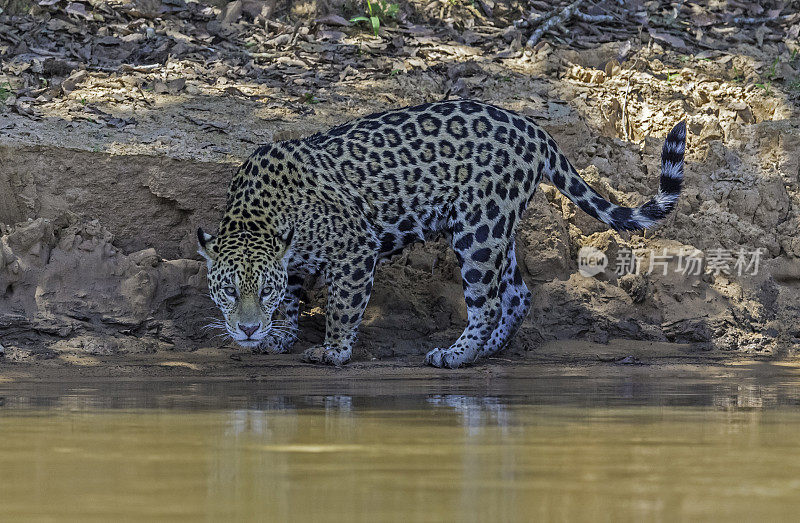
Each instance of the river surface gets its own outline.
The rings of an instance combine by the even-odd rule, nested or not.
[[[561,377],[557,378],[451,386],[445,381],[389,381],[367,385],[291,383],[275,387],[258,383],[202,382],[131,382],[42,385],[0,384],[0,521],[109,521],[132,520],[187,521],[565,521],[796,520],[800,511],[800,380],[761,380],[599,379]]]

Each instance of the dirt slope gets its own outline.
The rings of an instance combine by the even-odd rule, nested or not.
[[[544,43],[529,51],[519,49],[519,35],[497,40],[512,53],[481,52],[495,40],[484,36],[472,46],[438,26],[419,37],[418,25],[398,23],[373,40],[355,28],[317,24],[286,48],[278,47],[257,75],[224,60],[202,63],[195,58],[168,59],[158,68],[104,70],[78,66],[55,76],[59,95],[5,104],[0,115],[0,337],[7,362],[80,362],[84,357],[220,348],[228,342],[203,328],[216,313],[205,293],[204,267],[195,253],[194,230],[199,224],[212,230],[223,209],[226,183],[236,166],[258,143],[306,135],[366,113],[457,95],[482,99],[534,117],[551,133],[582,175],[611,201],[635,206],[656,192],[662,138],[681,118],[688,121],[686,189],[673,218],[660,229],[630,236],[617,235],[579,211],[552,187],[544,184],[531,203],[518,236],[520,261],[535,298],[532,312],[509,351],[509,357],[553,339],[574,339],[605,343],[616,338],[690,344],[693,351],[734,351],[783,357],[800,347],[800,123],[794,91],[776,81],[765,88],[760,81],[775,70],[770,57],[777,53],[788,81],[796,64],[791,48],[768,42],[759,48],[745,40],[720,50],[676,49],[645,33],[624,35],[589,49]],[[415,247],[381,268],[355,357],[361,359],[417,356],[456,337],[466,320],[455,257],[443,243]],[[322,291],[312,288],[298,351],[323,336]],[[589,278],[578,272],[578,251],[590,245],[608,255],[609,267]],[[18,83],[48,59],[18,55],[3,66],[9,84]],[[616,264],[631,248],[639,252],[640,274],[615,273]],[[336,58],[328,45],[363,49],[326,77]],[[756,275],[752,265],[740,276],[735,263],[741,252],[749,263],[756,248],[762,251]],[[683,274],[689,253],[699,260],[700,274]],[[305,55],[299,43],[322,40],[321,47]],[[383,45],[386,55],[368,50]]]

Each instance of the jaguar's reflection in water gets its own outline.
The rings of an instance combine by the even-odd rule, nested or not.
[[[440,416],[446,415],[464,427],[467,435],[475,435],[487,427],[497,427],[506,435],[510,427],[524,425],[524,420],[514,417],[518,410],[524,407],[536,406],[543,410],[559,406],[569,409],[599,407],[632,407],[663,406],[706,407],[727,412],[748,411],[800,405],[800,390],[790,386],[751,384],[719,384],[712,386],[701,384],[677,384],[673,387],[652,387],[627,380],[609,386],[599,386],[581,398],[581,392],[552,390],[553,395],[495,395],[485,396],[462,394],[430,394],[423,396],[401,396],[391,397],[356,396],[339,394],[294,396],[275,396],[260,404],[259,408],[235,409],[231,411],[231,433],[236,434],[247,431],[258,434],[268,430],[270,415],[278,415],[283,419],[313,412],[326,418],[328,425],[348,422],[362,414],[372,418],[376,407],[390,408],[393,416],[402,416],[401,412],[429,411]]]
[[[190,383],[128,382],[92,386],[0,384],[4,404],[0,411],[0,469],[15,480],[0,488],[0,519],[167,519],[376,521],[401,514],[407,520],[515,520],[594,519],[601,513],[625,520],[738,519],[743,513],[764,520],[792,519],[800,510],[800,440],[800,388],[796,379],[681,380],[640,378],[598,379],[566,377],[457,384],[439,380],[275,384],[203,382]]]

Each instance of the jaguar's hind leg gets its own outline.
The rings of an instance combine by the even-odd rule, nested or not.
[[[426,356],[426,362],[437,367],[455,368],[474,361],[495,329],[501,316],[501,304],[500,287],[502,270],[506,254],[507,236],[500,231],[495,235],[487,224],[468,228],[453,232],[453,246],[460,263],[467,311],[467,326],[456,342],[447,349],[439,348],[430,351]]]
[[[497,326],[480,352],[479,357],[486,357],[498,352],[507,346],[527,316],[531,305],[531,294],[522,277],[516,261],[515,248],[515,242],[511,241],[505,261],[505,268],[500,286],[502,314]]]

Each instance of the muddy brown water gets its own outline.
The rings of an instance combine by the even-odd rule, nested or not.
[[[125,381],[54,385],[0,383],[0,471],[0,521],[206,520],[211,521],[353,521],[732,520],[792,520],[800,511],[800,378],[784,375],[780,378],[692,379],[645,377],[594,378],[561,376],[503,382],[450,383],[446,380],[390,380],[366,385],[304,382],[274,384],[209,381]]]

